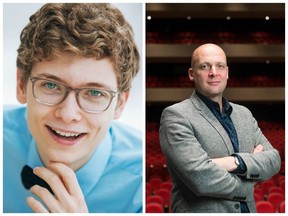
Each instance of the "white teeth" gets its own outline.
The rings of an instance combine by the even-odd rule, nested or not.
[[[69,137],[76,137],[80,135],[80,133],[69,133],[61,131],[56,130],[52,128],[50,128],[58,134],[62,136]]]

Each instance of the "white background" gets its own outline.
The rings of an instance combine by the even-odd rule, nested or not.
[[[20,42],[20,34],[22,30],[29,22],[29,17],[39,9],[44,4],[38,3],[4,3],[3,8],[3,86],[3,105],[15,105],[19,104],[16,98],[16,64],[17,52]],[[142,43],[143,39],[142,32],[142,20],[143,16],[142,11],[142,3],[115,3],[114,5],[121,10],[125,17],[132,27],[134,32],[135,38],[141,58],[140,70],[133,82],[129,100],[122,116],[119,120],[139,129],[143,131],[143,127],[145,119],[145,115],[143,106],[145,101],[144,90],[143,66]]]

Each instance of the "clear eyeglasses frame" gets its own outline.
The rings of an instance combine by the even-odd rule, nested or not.
[[[71,91],[74,91],[77,103],[80,108],[85,111],[89,113],[102,113],[108,109],[114,97],[120,93],[114,91],[95,88],[73,88],[66,86],[63,84],[52,80],[36,77],[31,77],[30,75],[30,80],[32,84],[32,92],[35,100],[41,103],[49,106],[53,106],[61,104],[67,97]]]

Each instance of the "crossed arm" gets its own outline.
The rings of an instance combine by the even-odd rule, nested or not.
[[[212,159],[203,147],[195,133],[201,133],[202,129],[208,131],[208,127],[199,127],[197,123],[198,131],[195,131],[193,127],[194,122],[198,122],[199,119],[187,120],[194,114],[181,111],[178,107],[166,110],[162,113],[160,132],[160,142],[162,150],[173,173],[192,191],[197,195],[202,196],[208,196],[218,198],[232,199],[236,196],[241,196],[245,197],[250,195],[254,187],[254,181],[261,180],[270,177],[278,171],[279,160],[279,156],[276,150],[259,134],[259,138],[254,140],[262,145],[256,146],[252,152],[240,153],[238,154],[243,160],[247,166],[247,171],[246,176],[239,176],[232,173],[237,167],[234,161],[235,160],[233,156]],[[253,179],[250,174],[255,172],[260,173],[259,179]],[[207,135],[211,135],[211,140],[213,143],[213,127]],[[210,144],[204,148],[213,148]],[[221,148],[221,145],[214,148]]]
[[[184,118],[180,112],[177,111],[172,113],[164,113],[164,117],[161,122],[160,133],[160,142],[162,150],[166,158],[169,168],[180,181],[198,196],[206,196],[229,199],[233,200],[235,196],[247,197],[253,189],[254,185],[253,181],[242,178],[228,172],[211,161],[211,159],[198,141],[194,133],[194,132],[186,118]]]
[[[232,172],[236,170],[237,168],[237,166],[235,162],[235,158],[232,156],[226,156],[228,157],[216,158],[212,159],[212,162],[216,164],[220,167],[221,167],[229,172]],[[258,144],[254,149],[252,154],[254,154],[262,152],[264,147],[262,146],[264,145]]]

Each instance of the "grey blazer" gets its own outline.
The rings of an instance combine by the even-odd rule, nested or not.
[[[167,165],[173,182],[173,186],[171,194],[172,212],[227,213],[241,213],[240,201],[246,201],[251,213],[256,211],[254,196],[254,183],[257,181],[262,181],[270,178],[280,170],[281,161],[278,152],[269,142],[262,133],[256,121],[249,110],[242,106],[230,103],[233,108],[231,118],[236,129],[239,142],[239,154],[244,161],[247,167],[247,172],[241,176],[230,173],[216,165],[210,159],[215,158],[229,156],[234,153],[233,147],[229,137],[223,127],[209,109],[194,92],[190,98],[167,108],[162,112],[160,127],[160,144],[167,161]],[[259,144],[264,145],[264,151],[260,153],[252,154],[253,150]]]

